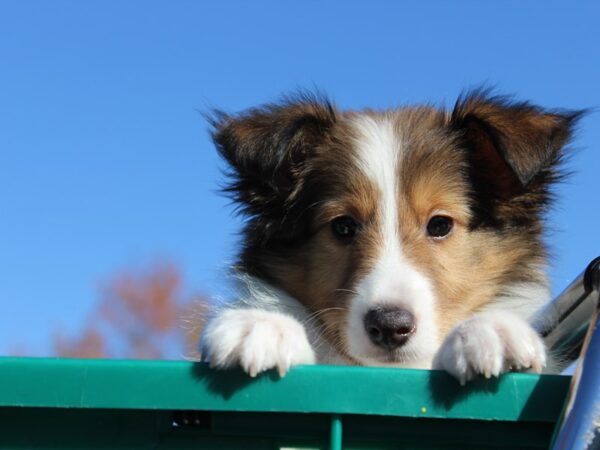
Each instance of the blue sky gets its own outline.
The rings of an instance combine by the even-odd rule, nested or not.
[[[317,87],[330,95],[341,108],[386,107],[427,101],[450,105],[462,89],[484,83],[496,85],[498,90],[549,107],[580,108],[600,106],[600,5],[596,2],[507,1],[503,2],[225,2],[14,1],[0,2],[0,354],[16,343],[39,355],[49,352],[48,338],[59,325],[75,333],[93,306],[99,283],[120,268],[143,265],[158,258],[169,258],[184,267],[189,289],[219,294],[225,287],[224,267],[233,260],[239,223],[226,199],[216,194],[222,167],[207,136],[207,125],[198,111],[215,106],[232,112],[268,101],[294,89]],[[576,175],[558,189],[560,200],[550,218],[549,242],[554,255],[551,276],[557,292],[600,251],[597,181],[600,174],[600,129],[597,112],[582,120],[570,165]]]

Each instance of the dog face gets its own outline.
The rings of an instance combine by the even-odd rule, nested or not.
[[[478,91],[460,98],[452,112],[426,107],[411,107],[388,111],[340,112],[326,101],[305,97],[249,111],[238,116],[216,115],[213,121],[215,144],[232,168],[233,181],[228,189],[248,217],[239,269],[276,285],[309,307],[324,336],[342,355],[359,364],[416,366],[430,359],[449,329],[518,283],[543,282],[544,249],[540,239],[542,214],[549,200],[549,187],[556,179],[561,150],[579,113],[549,113],[525,103],[515,103]]]

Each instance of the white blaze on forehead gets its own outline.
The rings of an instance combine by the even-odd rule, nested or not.
[[[380,241],[376,243],[376,261],[364,278],[354,288],[356,294],[351,301],[347,335],[349,353],[355,358],[366,363],[372,363],[378,359],[375,355],[378,350],[370,342],[363,325],[363,318],[368,310],[380,306],[395,307],[412,311],[416,320],[416,331],[407,344],[402,347],[404,362],[428,357],[436,346],[437,332],[435,324],[434,297],[429,279],[408,261],[402,251],[399,229],[399,213],[398,202],[400,198],[399,167],[405,150],[400,132],[390,117],[381,115],[377,117],[359,116],[352,120],[357,134],[355,142],[357,153],[357,166],[373,183],[378,189],[377,211]]]
[[[374,118],[367,116],[359,116],[354,123],[355,128],[359,135],[356,143],[358,151],[358,164],[363,173],[378,187],[379,193],[378,211],[382,227],[381,231],[385,242],[380,243],[384,246],[384,253],[393,252],[400,252],[398,230],[398,210],[397,206],[398,192],[397,173],[401,147],[400,137],[396,134],[392,121],[385,116]]]
[[[357,301],[363,309],[385,304],[407,308],[417,314],[414,304],[417,300],[415,291],[421,290],[414,285],[420,283],[419,276],[413,276],[414,270],[403,255],[399,231],[399,213],[398,202],[400,197],[398,171],[404,149],[401,136],[394,126],[391,118],[384,116],[375,117],[361,116],[354,121],[358,136],[356,140],[359,167],[378,189],[377,213],[378,235],[380,239],[376,244],[377,259],[374,265],[364,279],[360,281],[356,289],[359,294]]]

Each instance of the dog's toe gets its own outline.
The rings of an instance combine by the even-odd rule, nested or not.
[[[207,353],[206,357],[214,367],[223,369],[239,366],[252,377],[266,370],[276,369],[281,376],[285,375],[291,366],[301,364],[315,364],[314,352],[309,343],[304,329],[301,324],[291,317],[280,313],[259,310],[241,309],[233,309],[224,312],[209,324],[203,338],[203,343]]]
[[[464,384],[478,374],[487,378],[496,377],[512,368],[519,370],[532,369],[540,373],[546,362],[546,355],[543,342],[528,323],[511,313],[482,313],[460,324],[452,330],[445,340],[433,361],[433,368],[445,370]]]

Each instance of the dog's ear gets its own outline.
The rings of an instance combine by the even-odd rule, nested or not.
[[[526,192],[536,179],[552,180],[553,176],[548,176],[561,158],[561,150],[570,139],[574,125],[584,112],[549,112],[528,103],[516,103],[505,97],[493,96],[483,89],[460,96],[451,115],[451,127],[458,131],[468,149],[472,172],[476,182],[493,196],[500,199],[509,199]]]
[[[306,167],[317,146],[326,138],[328,132],[336,121],[336,115],[333,107],[327,100],[305,95],[296,98],[254,109],[233,116],[218,112],[211,116],[212,136],[218,150],[232,169],[232,182],[226,189],[240,205],[242,210],[254,216],[277,218],[285,217],[288,208],[301,188]]]

